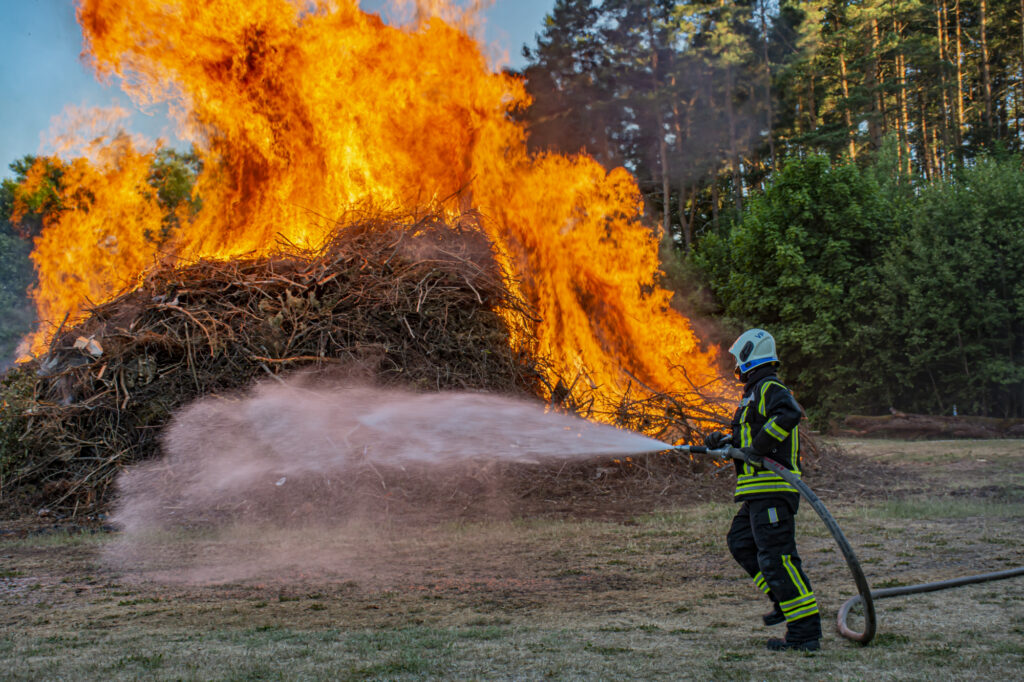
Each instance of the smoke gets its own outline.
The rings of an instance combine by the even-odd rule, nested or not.
[[[40,151],[54,153],[66,158],[85,157],[94,165],[104,167],[113,163],[124,153],[126,147],[142,150],[146,154],[158,145],[141,134],[127,134],[123,126],[131,116],[131,112],[118,104],[107,107],[91,107],[76,105],[66,105],[61,113],[51,119],[50,129],[41,135]]]
[[[330,572],[349,578],[373,565],[384,537],[501,508],[504,498],[496,471],[509,464],[538,464],[665,449],[666,444],[626,431],[546,410],[542,404],[488,394],[460,392],[424,394],[357,384],[313,385],[302,379],[259,386],[244,396],[205,398],[182,410],[166,430],[163,441],[164,458],[127,469],[119,480],[121,496],[112,521],[124,531],[105,558],[115,568],[162,581],[211,582]]]

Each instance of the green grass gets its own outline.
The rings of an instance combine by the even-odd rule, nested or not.
[[[51,532],[4,541],[5,546],[13,547],[54,548],[92,546],[98,546],[109,542],[112,534],[104,532],[90,533],[69,532],[63,529]]]
[[[1003,518],[1024,516],[1024,503],[1002,502],[973,499],[947,498],[912,498],[900,500],[888,500],[882,503],[863,508],[862,512],[867,518],[890,519],[935,520],[940,519],[963,519],[975,517],[984,517]]]

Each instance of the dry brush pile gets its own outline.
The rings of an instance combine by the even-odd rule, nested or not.
[[[375,219],[350,224],[323,248],[313,253],[283,245],[277,256],[154,269],[139,287],[91,310],[88,320],[57,333],[46,355],[13,369],[4,379],[0,417],[0,496],[9,512],[24,503],[74,515],[103,508],[110,500],[116,475],[125,466],[157,455],[161,430],[176,409],[203,395],[232,393],[259,381],[301,370],[345,376],[428,391],[470,388],[524,396],[549,396],[562,407],[590,417],[587,401],[568,400],[565,388],[579,382],[581,377],[564,377],[550,385],[527,344],[510,344],[510,335],[529,340],[534,321],[525,303],[510,292],[497,266],[488,240],[470,218],[455,227],[433,217],[411,222]],[[610,480],[623,475],[634,481],[653,481],[663,494],[698,470],[694,462],[643,458],[542,472],[502,472],[525,497],[558,490],[563,498],[607,493]],[[620,425],[668,438],[690,436],[694,416],[702,418],[707,407],[690,399],[627,391],[613,417]]]

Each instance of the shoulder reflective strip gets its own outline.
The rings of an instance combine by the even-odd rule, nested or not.
[[[792,562],[791,555],[784,555],[781,556],[783,564],[791,578],[798,591],[801,595],[812,594],[814,593],[809,589]]]
[[[765,402],[767,390],[771,385],[777,385],[784,390],[788,390],[785,386],[778,382],[774,381],[768,381],[763,384],[760,391],[761,395],[759,401],[758,410],[763,416],[767,416],[765,413]]]

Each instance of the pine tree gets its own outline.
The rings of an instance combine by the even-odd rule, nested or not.
[[[534,47],[524,46],[523,55],[531,64],[523,71],[534,104],[523,114],[528,127],[530,146],[536,150],[550,149],[569,152],[586,151],[608,166],[623,163],[622,154],[613,141],[614,129],[621,114],[614,96],[615,83],[608,74],[609,54],[599,25],[602,14],[591,0],[557,0],[551,13],[547,15]]]

